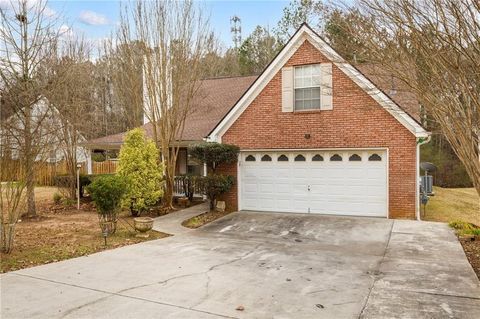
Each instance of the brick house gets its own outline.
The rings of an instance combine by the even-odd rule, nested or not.
[[[198,104],[203,106],[186,123],[186,136],[182,138],[187,144],[204,139],[211,141],[238,145],[241,150],[237,164],[219,167],[220,171],[235,176],[237,181],[231,191],[223,196],[230,208],[236,210],[312,213],[414,219],[419,212],[419,146],[429,139],[429,134],[417,121],[418,105],[410,93],[401,91],[392,78],[373,72],[369,80],[365,75],[375,68],[364,66],[362,72],[345,61],[305,23],[297,31],[277,56],[258,77],[243,77],[205,80],[203,86],[205,95]],[[188,155],[186,151],[179,159],[185,167],[180,173],[188,171]],[[113,137],[107,137],[92,141],[91,145],[108,140]],[[116,137],[121,144],[122,134]],[[389,96],[384,91],[390,86]]]

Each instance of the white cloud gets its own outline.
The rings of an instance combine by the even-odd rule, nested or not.
[[[59,30],[60,36],[65,37],[72,37],[74,34],[73,30],[68,26],[64,24],[60,26]]]
[[[109,24],[109,20],[104,15],[97,13],[93,11],[82,11],[79,17],[81,22],[88,25],[105,25]]]
[[[44,14],[48,17],[52,18],[57,16],[57,12],[49,7],[47,5],[44,10]]]
[[[57,16],[57,12],[51,8],[45,5],[45,1],[33,0],[27,0],[27,10],[36,9],[34,10],[39,10],[43,9],[43,13],[49,18],[53,18]],[[18,10],[21,3],[20,0],[0,0],[0,9],[5,10],[9,10],[7,11],[14,9],[14,8]]]

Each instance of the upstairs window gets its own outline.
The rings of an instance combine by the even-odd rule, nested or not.
[[[295,98],[294,103],[294,107],[296,111],[307,110],[320,110],[320,101],[321,71],[320,64],[316,64],[314,65],[299,66],[294,68],[294,94]]]

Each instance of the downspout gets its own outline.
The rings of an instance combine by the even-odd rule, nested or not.
[[[430,134],[425,138],[418,138],[417,141],[417,148],[416,155],[417,159],[416,172],[416,219],[421,222],[420,205],[420,146],[429,143],[431,139],[431,134]]]

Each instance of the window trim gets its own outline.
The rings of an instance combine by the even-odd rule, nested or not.
[[[321,77],[322,73],[321,68],[321,63],[311,63],[313,64],[309,64],[299,65],[293,66],[293,111],[296,112],[303,112],[320,111],[321,109],[321,102],[322,90]],[[307,109],[297,109],[296,106],[296,90],[299,89],[307,89],[309,88],[318,88],[320,93],[319,97],[319,101],[318,108],[313,108],[311,107]],[[319,73],[318,75],[320,79],[320,82],[318,86],[307,86],[297,87],[296,84],[297,69],[299,68],[312,67],[314,66],[318,66],[319,68]],[[314,99],[310,99],[311,102]]]

